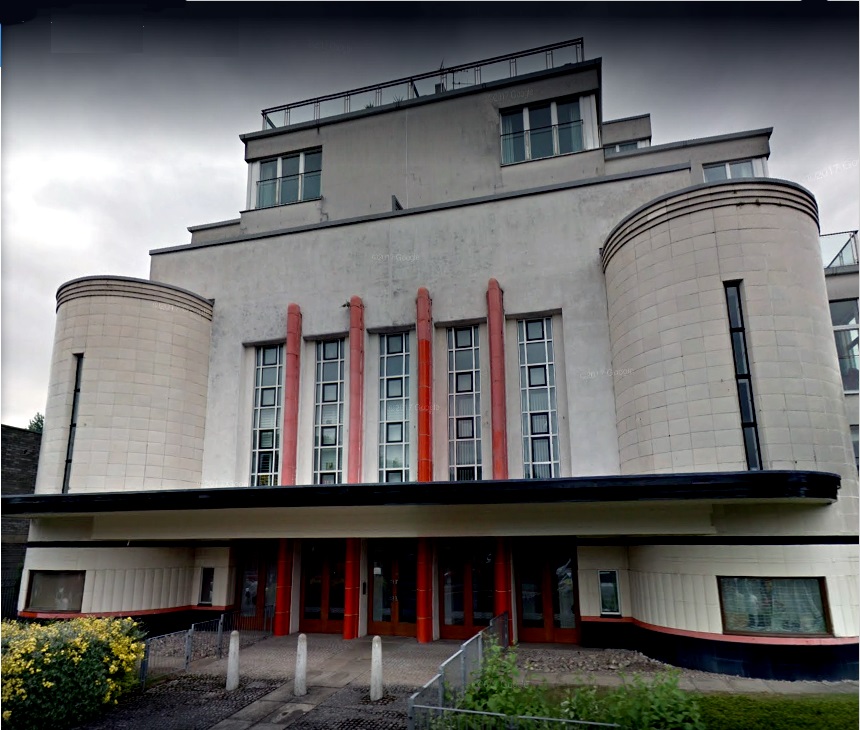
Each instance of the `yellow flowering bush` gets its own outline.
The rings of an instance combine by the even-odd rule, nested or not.
[[[81,723],[99,712],[105,705],[116,704],[119,697],[138,683],[137,669],[144,652],[143,633],[136,622],[129,618],[119,619],[85,617],[41,625],[2,621],[2,709],[3,727],[12,730],[60,729]]]

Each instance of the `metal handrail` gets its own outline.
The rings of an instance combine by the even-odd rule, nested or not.
[[[383,105],[383,90],[403,85],[403,97],[394,96],[388,104],[419,97],[418,82],[439,77],[432,94],[452,90],[457,86],[469,86],[481,84],[481,70],[489,65],[509,61],[508,79],[518,76],[516,60],[543,53],[547,69],[554,68],[553,51],[569,48],[573,49],[573,63],[582,62],[584,55],[583,42],[581,38],[550,44],[448,68],[442,66],[436,70],[377,84],[370,85],[264,109],[260,112],[263,118],[263,130],[274,129],[308,121],[316,121],[324,117],[334,116],[357,110],[351,108],[351,97],[372,94],[373,98],[366,101],[365,108]],[[290,121],[290,111],[311,106],[312,114],[310,119]],[[327,110],[323,114],[322,103],[343,100],[342,109],[338,105],[334,111]],[[278,124],[272,117],[283,112],[283,123]],[[461,75],[465,72],[472,72],[471,80]]]
[[[583,134],[583,120],[574,120],[569,122],[564,122],[531,129],[504,133],[500,134],[501,156],[502,164],[510,164],[522,161],[546,158],[585,150]],[[532,135],[550,132],[552,139],[552,152],[547,155],[535,156],[532,152],[531,146],[532,142]],[[505,159],[505,144],[517,139],[522,139],[524,157],[520,159]],[[571,150],[562,150],[560,131],[578,131],[578,145],[573,144]]]
[[[321,171],[308,171],[310,172],[300,173],[262,180],[257,180],[257,194],[256,198],[257,204],[256,208],[266,208],[318,199],[321,195],[316,195],[312,197],[305,197],[305,178],[315,178],[319,179],[321,176]],[[280,202],[280,197],[283,181],[295,181],[298,183],[296,200],[292,200],[285,202]],[[260,201],[260,192],[266,184],[274,187],[273,203],[266,205],[262,205]]]

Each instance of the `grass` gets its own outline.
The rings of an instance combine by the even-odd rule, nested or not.
[[[747,695],[709,694],[697,696],[707,730],[856,730],[860,720],[858,696],[850,694],[826,695],[821,696]]]

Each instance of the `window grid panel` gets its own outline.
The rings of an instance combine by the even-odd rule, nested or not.
[[[250,479],[251,486],[273,486],[279,484],[280,437],[282,420],[284,345],[256,347],[255,356],[255,368]]]
[[[321,148],[317,148],[260,162],[260,178],[257,184],[257,209],[297,203],[321,198]]]
[[[379,441],[378,470],[380,482],[401,482],[410,480],[410,370],[409,333],[399,333],[392,335],[379,335],[380,360],[379,365]]]
[[[552,336],[552,317],[531,320],[517,320],[522,420],[524,477],[528,479],[552,478],[559,476],[559,451],[554,352]]]
[[[344,404],[344,339],[316,342],[314,443],[313,484],[341,484],[343,477],[343,434]]]
[[[453,481],[482,480],[481,418],[480,387],[480,366],[478,336],[478,326],[472,326],[447,329],[448,391],[449,478]]]
[[[860,387],[860,328],[858,328],[858,299],[850,300],[834,300],[830,302],[830,310],[844,392],[852,393],[857,392]]]
[[[540,102],[518,111],[501,113],[501,160],[503,165],[583,151],[585,147],[583,136],[583,122],[581,118],[579,99],[564,101]]]
[[[828,614],[823,578],[817,577],[784,578],[754,577],[719,577],[718,582],[724,634],[750,634],[816,636],[833,634]]]
[[[745,329],[741,297],[740,282],[725,283],[730,335],[734,359],[736,384],[744,447],[749,470],[762,470],[761,452],[753,393],[752,380],[748,357],[748,349],[745,339]]]

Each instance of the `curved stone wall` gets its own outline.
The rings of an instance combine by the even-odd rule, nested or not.
[[[723,282],[741,280],[745,323],[764,469],[805,469],[841,473],[844,498],[846,481],[855,484],[841,383],[819,249],[817,207],[811,193],[794,184],[769,178],[701,185],[659,198],[630,215],[611,232],[602,251],[606,279],[621,469],[623,474],[642,473],[745,470],[746,466]]]
[[[201,480],[212,310],[211,302],[188,291],[160,283],[121,277],[89,277],[65,283],[57,293],[57,319],[39,472],[36,493],[58,493],[62,491],[73,404],[77,354],[83,354],[77,422],[68,492],[113,491],[153,488],[186,488],[199,486]]]

